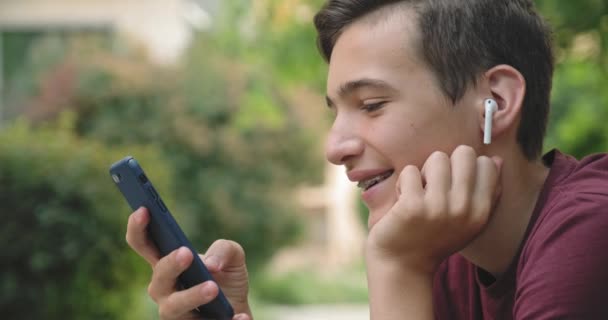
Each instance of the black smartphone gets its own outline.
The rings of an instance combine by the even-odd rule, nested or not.
[[[212,276],[183,232],[180,228],[142,168],[133,157],[129,156],[111,165],[110,174],[115,184],[119,189],[132,209],[135,210],[143,206],[149,210],[150,220],[147,230],[149,237],[157,246],[162,256],[166,255],[178,248],[184,246],[190,249],[194,258],[192,264],[178,277],[178,284],[181,289],[186,289],[208,280],[213,280]],[[221,290],[214,300],[207,304],[199,306],[195,311],[210,319],[223,320],[232,319],[234,314],[231,306]]]

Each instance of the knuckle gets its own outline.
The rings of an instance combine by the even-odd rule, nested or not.
[[[466,197],[459,197],[455,200],[454,200],[451,206],[451,213],[458,216],[465,215],[469,213],[471,208],[471,201]]]
[[[147,292],[148,296],[149,296],[155,301],[157,301],[157,298],[155,292],[156,292],[154,282],[150,282],[147,287]]]
[[[177,258],[178,254],[182,249],[184,247],[179,247],[171,252],[171,253],[162,259],[164,264],[171,268],[173,268],[177,267],[179,263]],[[189,251],[190,250],[186,251],[189,252]]]
[[[449,159],[448,155],[444,152],[440,151],[435,151],[430,155],[429,160],[436,161],[443,161]]]
[[[485,165],[490,164],[492,163],[492,159],[489,157],[484,155],[477,157],[477,161],[479,165]]]
[[[476,152],[471,146],[465,145],[460,145],[454,150],[453,155],[457,155],[469,158],[470,157],[476,157]]]
[[[175,312],[170,304],[165,302],[160,304],[159,305],[158,311],[160,319],[167,319],[174,318],[175,315],[174,314]]]
[[[434,197],[433,199],[429,199],[427,203],[427,211],[430,216],[435,217],[441,216],[447,212],[447,203],[443,197]]]
[[[403,203],[404,208],[409,214],[414,215],[419,215],[424,212],[424,207],[423,202],[417,199],[406,199]]]
[[[400,173],[399,176],[399,180],[400,182],[405,180],[406,178],[407,177],[413,174],[418,170],[416,166],[411,165],[407,165]]]
[[[416,224],[424,222],[425,219],[427,219],[424,209],[424,207],[408,201],[401,201],[397,203],[398,209],[394,211],[394,214],[401,223],[412,224]]]
[[[167,265],[169,265],[171,260],[175,260],[173,259],[171,254],[162,258],[152,267],[153,271],[153,277],[157,277],[162,274],[163,270],[168,269]]]
[[[416,166],[412,165],[408,165],[406,166],[405,166],[401,173],[402,176],[406,174],[418,172],[418,168]]]
[[[447,163],[449,163],[450,159],[448,155],[445,153],[441,151],[434,151],[427,159],[424,164],[422,172],[423,171],[429,172],[430,170],[434,170],[434,168],[443,166]]]

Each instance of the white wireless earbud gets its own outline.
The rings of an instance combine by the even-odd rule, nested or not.
[[[498,110],[498,106],[495,100],[493,99],[485,99],[484,101],[485,111],[485,115],[484,138],[484,144],[489,144],[491,143],[492,133],[493,113],[497,111]]]

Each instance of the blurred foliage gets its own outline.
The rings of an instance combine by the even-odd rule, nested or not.
[[[81,319],[132,319],[138,317],[138,311],[134,306],[134,290],[142,290],[132,285],[148,278],[143,270],[147,269],[124,243],[126,217],[129,210],[112,185],[107,172],[109,163],[123,155],[127,149],[109,148],[97,142],[76,137],[71,130],[73,118],[66,114],[57,124],[33,129],[23,121],[17,121],[0,132],[0,199],[3,222],[0,226],[0,241],[5,244],[0,265],[0,309],[5,319]],[[157,178],[160,190],[168,190],[164,165],[159,162],[158,151],[147,146],[128,149],[137,153],[152,168],[160,173]]]
[[[608,116],[608,96],[605,92],[605,88],[608,87],[608,78],[604,72],[598,71],[597,64],[584,61],[575,61],[569,60],[561,65],[557,71],[554,86],[553,101],[551,119],[551,128],[546,144],[550,146],[556,146],[563,150],[580,158],[588,154],[598,152],[606,152],[608,148],[608,127],[606,123]]]
[[[605,124],[608,117],[608,93],[605,89],[608,85],[608,1],[601,0],[570,1],[566,0],[536,0],[539,9],[555,30],[554,36],[558,63],[554,78],[551,113],[545,149],[556,147],[579,158],[591,153],[608,151],[608,128]]]
[[[364,304],[368,302],[368,294],[364,262],[340,270],[340,276],[336,277],[334,273],[324,273],[312,268],[301,269],[277,275],[266,272],[252,276],[251,286],[255,289],[255,298],[265,301],[271,301],[276,304],[289,305],[338,303],[359,303]]]

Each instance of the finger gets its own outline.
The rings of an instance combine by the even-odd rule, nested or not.
[[[212,281],[207,281],[185,290],[175,292],[170,295],[159,304],[159,314],[161,319],[173,319],[178,318],[190,312],[200,306],[209,303],[218,295],[219,289],[216,283]]]
[[[176,284],[178,276],[192,264],[193,257],[192,252],[186,247],[181,247],[159,260],[154,269],[151,282],[148,289],[149,295],[156,301],[160,300],[164,297],[176,291]]]
[[[477,155],[473,148],[466,146],[460,146],[454,150],[450,159],[451,160],[452,184],[450,192],[450,207],[454,213],[462,214],[466,214],[470,211],[471,199],[474,191],[476,180]]]
[[[425,191],[426,190],[424,198],[431,215],[441,215],[447,211],[447,197],[451,184],[451,166],[449,157],[444,152],[434,152],[426,161],[421,172],[422,176],[426,181]]]
[[[421,173],[416,166],[408,165],[402,171],[399,177],[398,185],[399,193],[402,194],[407,198],[422,198],[424,194],[424,190],[422,182],[422,178]]]
[[[240,313],[242,314],[236,314],[233,318],[233,320],[251,320],[251,317],[248,315],[244,313]]]
[[[215,241],[209,248],[205,254],[203,260],[208,269],[213,272],[216,272],[228,267],[241,266],[245,264],[245,253],[242,247],[237,242],[221,239]]]
[[[127,242],[131,248],[153,266],[157,263],[161,256],[158,250],[154,244],[150,239],[146,230],[148,224],[150,220],[150,216],[146,208],[140,207],[129,216],[127,228],[126,239]]]
[[[498,174],[498,169],[496,163],[490,158],[485,156],[477,157],[477,169],[476,182],[474,194],[474,203],[475,209],[473,210],[475,215],[484,215],[488,214],[492,206],[494,199],[499,175]]]
[[[383,219],[394,220],[396,216],[402,219],[415,219],[416,217],[420,217],[424,207],[424,188],[421,174],[417,167],[412,165],[407,165],[401,172],[398,181],[398,188],[399,197],[397,201]],[[394,225],[400,224],[395,221],[396,222],[390,223]]]

